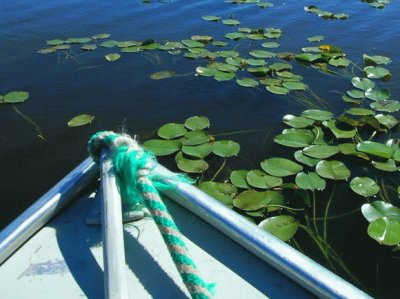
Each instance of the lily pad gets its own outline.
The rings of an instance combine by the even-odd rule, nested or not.
[[[357,131],[356,129],[348,130],[343,130],[338,128],[337,125],[337,121],[332,119],[332,120],[322,122],[324,123],[322,124],[331,130],[331,131],[337,139],[345,138],[344,139],[352,138],[356,135]]]
[[[321,54],[309,53],[300,53],[302,54],[295,55],[295,58],[299,60],[309,62],[313,62],[318,60],[322,58]]]
[[[178,160],[177,165],[180,170],[185,172],[188,173],[201,173],[207,170],[209,166],[207,162],[201,159],[197,160],[193,160],[182,158]]]
[[[276,237],[283,241],[288,241],[294,236],[297,231],[299,227],[299,223],[293,216],[285,215],[279,215],[281,216],[276,216],[268,218],[259,223],[259,227],[264,230],[270,233]]]
[[[267,58],[271,58],[275,56],[276,54],[272,52],[263,50],[254,50],[248,53],[255,58],[260,58],[262,59]]]
[[[157,72],[150,75],[150,78],[154,80],[160,80],[173,77],[175,76],[175,72],[173,71],[159,71],[161,72]]]
[[[205,131],[201,130],[193,130],[195,131],[190,131],[185,134],[184,137],[185,138],[180,139],[183,145],[199,145],[205,143],[209,141],[209,137],[207,133]]]
[[[314,109],[310,109],[302,112],[301,115],[304,117],[318,121],[322,121],[329,120],[333,118],[333,113],[329,111],[323,110]]]
[[[303,154],[302,150],[299,150],[294,153],[294,155],[295,159],[299,162],[311,167],[314,167],[320,160],[321,159],[313,158],[309,157]]]
[[[265,160],[260,163],[262,169],[268,173],[268,174],[279,177],[283,177],[293,175],[303,170],[303,166],[297,163],[285,158],[280,158],[276,157],[274,158],[270,158]]]
[[[184,126],[191,130],[200,130],[204,129],[209,128],[210,124],[210,120],[206,117],[202,116],[193,116],[185,120]]]
[[[29,97],[29,93],[25,91],[11,91],[2,97],[2,103],[8,103],[12,104],[25,102]]]
[[[295,148],[303,148],[309,145],[313,142],[315,137],[312,137],[308,134],[304,134],[294,132],[290,133],[282,134],[276,136],[273,141],[284,146]]]
[[[197,67],[196,69],[196,73],[201,76],[208,77],[214,76],[217,71],[216,69],[204,67]]]
[[[262,47],[267,48],[276,48],[280,46],[280,44],[276,42],[265,42],[261,44]]]
[[[381,244],[386,245],[392,246],[400,243],[400,222],[399,220],[386,217],[382,217],[369,224],[367,232],[370,237],[374,239]]]
[[[105,54],[105,59],[108,61],[112,62],[117,60],[120,59],[121,55],[117,53],[111,53],[106,55]]]
[[[388,128],[389,130],[396,126],[399,122],[393,115],[387,114],[388,115],[382,114],[377,114],[379,115],[375,115],[375,117],[378,121],[381,124]]]
[[[391,75],[391,73],[386,69],[382,67],[369,66],[364,68],[364,72],[365,72],[368,78],[373,79],[381,79],[386,80],[390,79]]]
[[[339,153],[339,149],[338,146],[324,145],[311,145],[309,146],[304,148],[302,153],[310,157],[318,159],[325,159]]]
[[[316,171],[318,175],[324,178],[337,180],[341,180],[349,178],[350,174],[350,170],[341,162],[336,160],[328,161],[324,160],[319,162],[316,166]]]
[[[390,92],[386,89],[369,89],[365,91],[365,96],[369,99],[375,101],[381,101],[388,100],[390,97]]]
[[[354,89],[352,90],[350,90],[346,92],[347,94],[348,95],[353,98],[357,99],[361,99],[365,97],[365,95],[363,91]]]
[[[183,124],[173,123],[168,123],[170,124],[166,124],[159,128],[158,132],[158,136],[165,139],[172,139],[183,136],[188,132]]]
[[[221,21],[223,22],[222,23],[226,25],[233,26],[235,26],[240,25],[240,21],[233,19],[225,19]]]
[[[367,116],[376,114],[372,111],[372,110],[364,108],[351,108],[347,110],[346,109],[346,113],[351,114],[349,115],[360,116]]]
[[[116,47],[118,43],[118,41],[114,40],[108,40],[106,41],[101,43],[100,46],[102,47],[109,48]]]
[[[93,44],[84,44],[81,48],[82,50],[89,51],[95,51],[93,50],[97,49],[97,45]]]
[[[270,69],[276,71],[276,72],[285,71],[290,71],[292,69],[292,65],[287,63],[286,63],[277,62],[270,65],[269,66]]]
[[[289,90],[294,90],[303,91],[307,89],[308,87],[307,85],[301,82],[298,82],[284,81],[282,85]]]
[[[192,40],[190,39],[183,39],[185,40],[181,40],[181,43],[189,48],[201,48],[205,46],[205,44],[201,42]]]
[[[313,36],[306,39],[310,42],[319,42],[323,40],[324,40],[324,36],[320,35],[315,35],[317,36]]]
[[[91,37],[91,38],[95,40],[102,39],[106,39],[110,37],[110,34],[106,33],[101,33],[103,34],[98,34]]]
[[[208,21],[216,22],[221,20],[221,17],[210,15],[209,15],[202,16],[202,19]]]
[[[306,173],[302,172],[301,172],[296,175],[295,181],[299,188],[309,190],[318,190],[320,191],[325,189],[326,185],[326,181],[322,178],[315,172]]]
[[[371,65],[383,64],[385,65],[391,63],[391,59],[389,57],[377,55],[370,56],[366,54],[363,54],[363,58],[366,64],[373,64]]]
[[[274,94],[281,95],[285,95],[289,93],[289,89],[288,89],[285,87],[271,85],[267,85],[269,86],[266,86],[266,90]]]
[[[347,67],[350,63],[351,62],[347,59],[343,58],[339,57],[341,58],[331,59],[329,60],[329,64],[336,67]]]
[[[357,150],[369,154],[379,157],[384,158],[390,159],[392,158],[395,151],[395,149],[391,147],[381,143],[370,141],[364,141],[357,144]]]
[[[383,112],[387,112],[391,113],[396,112],[400,110],[400,103],[399,101],[391,100],[386,100],[382,101],[372,102],[370,105],[371,108],[375,110]]]
[[[396,207],[389,203],[382,201],[375,201],[372,203],[367,203],[362,205],[361,210],[362,213],[365,218],[371,223],[380,218],[386,217],[398,220],[400,221],[400,208]]]
[[[246,190],[235,197],[233,201],[233,204],[235,207],[245,211],[253,211],[258,210],[264,208],[266,208],[271,201],[272,197],[270,192],[273,192],[271,191],[265,191],[261,192],[253,190]]]
[[[240,32],[231,32],[233,33],[229,33],[225,34],[225,37],[228,39],[233,40],[237,40],[245,37],[245,34]]]
[[[351,81],[352,85],[355,87],[365,91],[369,89],[373,89],[375,87],[375,83],[369,79],[367,78],[353,77]]]
[[[380,188],[379,187],[374,180],[368,177],[356,177],[351,180],[350,185],[351,189],[356,193],[364,197],[370,197],[374,195],[379,192]]]
[[[147,150],[151,151],[152,152],[157,156],[162,156],[169,155],[173,153],[177,152],[181,149],[182,143],[176,140],[157,140],[153,139],[147,141],[143,143],[143,147]]]
[[[255,87],[259,85],[259,82],[253,79],[249,78],[240,78],[242,79],[237,79],[236,82],[239,85],[245,87]]]
[[[288,125],[294,128],[305,128],[310,126],[314,124],[314,120],[301,116],[295,116],[288,114],[283,117],[283,122]]]
[[[193,156],[194,157],[203,159],[207,156],[212,152],[212,146],[208,143],[204,143],[200,145],[192,145],[194,146],[184,145],[182,148],[182,152],[187,155]]]
[[[373,161],[372,160],[372,165],[377,169],[382,170],[380,171],[392,172],[399,171],[400,169],[400,167],[397,166],[395,161],[392,159],[390,159],[385,162]]]
[[[260,170],[252,170],[247,173],[246,179],[247,183],[253,187],[261,189],[268,189],[279,186],[283,183],[282,179],[274,176],[269,175]]]
[[[237,188],[249,189],[249,186],[246,179],[247,177],[248,171],[246,170],[234,170],[236,171],[232,171],[230,175],[230,180],[234,186],[239,187]]]
[[[208,181],[206,181],[199,184],[198,188],[212,197],[223,203],[225,205],[231,207],[233,206],[233,197],[237,190],[236,187],[230,184],[226,183],[219,183]]]
[[[240,145],[237,143],[233,141],[229,140],[223,140],[219,141],[216,141],[213,145],[213,150],[212,148],[213,153],[219,156],[224,157],[228,157],[235,156],[239,153],[240,149]]]
[[[214,79],[219,82],[225,81],[229,81],[233,79],[235,77],[235,73],[233,72],[228,72],[217,71],[214,75]]]

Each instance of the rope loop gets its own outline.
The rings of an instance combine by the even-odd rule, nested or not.
[[[126,134],[118,134],[111,131],[102,131],[93,135],[88,142],[88,150],[94,161],[98,162],[102,148],[109,148],[112,156],[114,171],[118,187],[123,201],[128,205],[133,206],[139,204],[144,204],[150,212],[160,232],[178,271],[192,298],[197,299],[207,299],[213,297],[215,285],[206,283],[199,275],[196,265],[189,255],[188,249],[177,226],[162,200],[160,195],[158,189],[174,188],[178,182],[182,182],[191,183],[192,181],[184,175],[176,174],[167,178],[169,184],[165,183],[165,178],[161,178],[151,173],[152,169],[156,166],[157,162],[155,157],[152,153],[141,148],[135,139]]]

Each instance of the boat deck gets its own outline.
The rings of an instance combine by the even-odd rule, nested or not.
[[[0,298],[104,298],[103,278],[102,232],[100,226],[87,226],[85,221],[94,201],[92,197],[85,195],[38,232],[0,267]],[[312,294],[200,219],[171,200],[166,199],[166,203],[185,239],[190,253],[197,265],[203,278],[208,282],[216,282],[216,298],[316,298]],[[154,222],[148,218],[124,226],[125,251],[127,266],[126,276],[130,298],[188,298],[189,296],[178,274]]]

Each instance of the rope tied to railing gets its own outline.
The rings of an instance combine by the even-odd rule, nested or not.
[[[138,143],[127,134],[118,134],[111,131],[102,131],[93,135],[89,141],[88,145],[88,149],[93,159],[98,162],[101,150],[104,147],[108,148],[112,157],[112,161],[117,183],[122,199],[127,205],[132,206],[139,204],[144,204],[149,210],[160,231],[166,245],[180,275],[192,298],[197,299],[213,298],[215,284],[208,284],[201,278],[194,262],[189,255],[188,249],[179,230],[163,202],[157,189],[168,189],[175,188],[177,183],[182,182],[191,183],[191,180],[185,176],[180,174],[175,174],[166,178],[161,178],[156,175],[152,174],[151,170],[155,167],[157,162],[154,155],[140,147]],[[167,178],[168,183],[165,182]]]

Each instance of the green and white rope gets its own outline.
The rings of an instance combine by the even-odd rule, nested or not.
[[[114,170],[122,199],[128,206],[133,206],[139,204],[145,204],[152,215],[154,220],[157,225],[166,244],[179,273],[192,298],[200,299],[213,298],[214,289],[214,284],[208,284],[201,278],[194,262],[189,255],[188,249],[179,230],[167,209],[160,196],[158,189],[174,188],[174,185],[164,183],[164,180],[151,173],[157,162],[153,154],[142,149],[135,140],[126,134],[117,134],[111,131],[103,131],[97,133],[90,138],[88,145],[88,150],[95,161],[99,161],[99,156],[102,148],[107,147],[111,152]],[[175,173],[173,177],[168,177],[168,181],[181,182],[191,182],[185,176]]]

